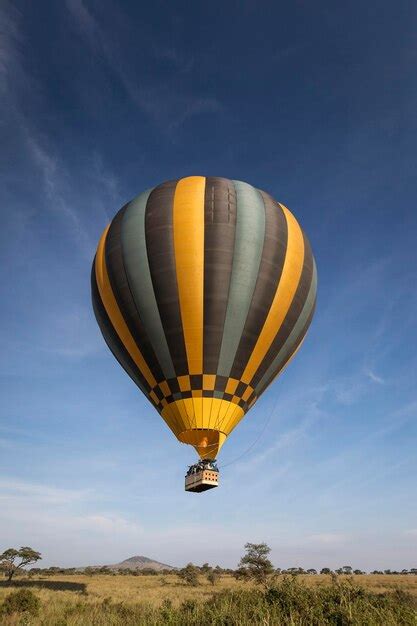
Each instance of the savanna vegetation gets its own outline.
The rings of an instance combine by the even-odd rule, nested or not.
[[[213,567],[206,563],[200,567],[190,564],[180,570],[151,573],[142,573],[90,568],[77,572],[58,568],[34,569],[23,574],[19,568],[10,582],[6,577],[0,583],[0,623],[9,626],[36,624],[47,626],[130,626],[157,626],[167,624],[178,626],[223,626],[289,625],[294,626],[349,625],[372,626],[417,625],[417,571],[398,573],[355,574],[350,566],[341,567],[339,573],[330,572],[321,574],[312,569],[307,572],[294,567],[284,573],[273,568],[269,558],[269,548],[264,544],[248,544],[236,571]]]

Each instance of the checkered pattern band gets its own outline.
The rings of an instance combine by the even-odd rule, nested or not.
[[[176,378],[168,379],[159,383],[150,390],[149,396],[156,408],[160,411],[169,404],[178,400],[188,398],[211,397],[225,400],[237,404],[246,412],[256,399],[253,387],[237,379],[216,375],[186,375]]]

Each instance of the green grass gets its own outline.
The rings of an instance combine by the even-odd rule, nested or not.
[[[405,583],[389,590],[373,585],[372,576],[350,578],[343,576],[332,579],[328,577],[279,577],[274,585],[267,592],[239,583],[226,575],[215,588],[204,583],[192,589],[180,583],[176,576],[85,576],[48,577],[44,580],[17,580],[15,586],[0,585],[0,612],[6,597],[14,590],[22,587],[29,588],[39,600],[40,608],[37,616],[23,613],[2,614],[0,622],[6,626],[26,625],[59,626],[155,626],[168,624],[174,626],[270,626],[274,625],[309,626],[336,625],[379,626],[417,626],[417,609],[416,596],[409,592],[414,588],[414,577],[399,577]]]

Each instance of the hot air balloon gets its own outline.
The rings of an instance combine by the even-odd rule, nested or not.
[[[102,234],[92,268],[92,299],[95,316],[104,338],[114,356],[157,411],[180,442],[193,446],[201,459],[186,475],[186,490],[199,492],[218,485],[218,471],[215,460],[226,439],[265,390],[299,349],[308,329],[315,309],[317,278],[316,266],[307,237],[291,212],[267,193],[244,182],[217,177],[192,176],[160,184],[142,193],[122,207]]]

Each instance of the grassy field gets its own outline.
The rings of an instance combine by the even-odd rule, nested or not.
[[[388,575],[341,576],[335,584],[329,576],[298,576],[295,580],[278,577],[276,593],[266,596],[249,584],[236,581],[233,577],[224,575],[214,587],[202,575],[198,587],[188,587],[174,575],[137,576],[81,575],[60,575],[18,579],[11,585],[0,581],[0,608],[7,594],[17,589],[31,589],[40,601],[38,616],[31,617],[27,614],[2,615],[0,623],[10,626],[20,624],[39,624],[47,626],[87,626],[91,624],[99,626],[126,624],[148,625],[171,624],[224,624],[228,626],[236,624],[271,624],[341,624],[380,624],[384,626],[399,624],[417,625],[417,576]],[[326,607],[332,603],[347,614],[328,620],[334,610]]]

